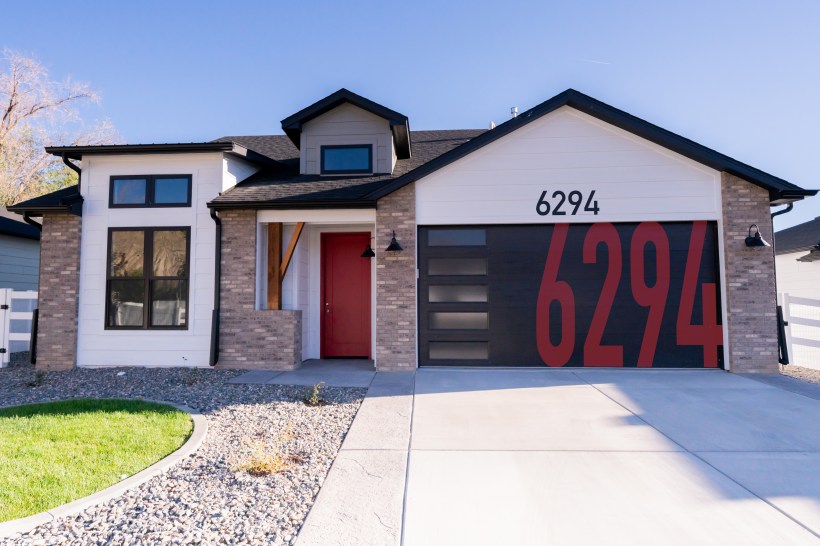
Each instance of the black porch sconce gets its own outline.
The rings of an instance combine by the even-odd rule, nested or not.
[[[395,230],[393,230],[392,235],[392,237],[389,245],[385,250],[388,252],[394,252],[403,250],[402,248],[397,241],[396,238]]]
[[[371,245],[369,241],[366,247],[361,255],[362,258],[372,258],[376,256],[374,251],[373,250]],[[374,240],[374,237],[371,237],[370,240]]]
[[[403,250],[401,246],[396,239],[395,231],[393,231],[391,240],[388,246],[384,251],[391,252],[395,252]],[[366,247],[361,255],[362,258],[372,258],[376,256],[376,255],[369,241]],[[371,237],[371,241],[375,239],[375,237]]]
[[[756,224],[752,224],[749,229],[748,235],[745,240],[746,247],[770,247],[771,245],[762,238],[759,228]],[[754,234],[751,232],[754,228]]]

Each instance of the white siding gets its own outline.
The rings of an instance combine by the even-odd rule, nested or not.
[[[673,220],[719,220],[721,211],[720,173],[568,107],[563,107],[537,120],[416,182],[417,221],[418,225],[532,223]],[[551,195],[555,191],[581,191],[585,199],[593,189],[600,209],[599,215],[581,210],[577,215],[541,216],[536,212],[536,204],[544,189]],[[562,210],[572,210],[566,202]]]
[[[387,120],[350,104],[346,103],[304,124],[301,135],[300,150],[300,172],[304,174],[320,174],[320,146],[325,145],[358,144],[369,144],[373,146],[373,167],[375,173],[391,173],[395,164],[395,157],[392,134]]]
[[[136,365],[159,366],[208,366],[212,308],[213,307],[215,225],[210,217],[206,204],[222,190],[226,167],[221,153],[102,157],[86,157],[83,161],[82,192],[85,200],[82,226],[78,347],[78,366]],[[168,331],[154,330],[104,330],[105,302],[107,235],[109,227],[158,227],[163,226],[189,226],[191,230],[188,329]],[[192,174],[192,207],[109,209],[108,204],[110,175]]]
[[[37,290],[38,286],[39,262],[39,241],[5,235],[0,235],[0,288],[10,288],[16,290]]]
[[[777,292],[786,293],[792,296],[820,299],[820,262],[798,262],[797,259],[808,254],[808,250],[799,252],[776,255]]]
[[[242,159],[226,155],[223,160],[223,177],[222,186],[220,191],[225,191],[260,170],[259,167]]]

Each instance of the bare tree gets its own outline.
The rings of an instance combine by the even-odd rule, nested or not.
[[[67,80],[59,82],[50,79],[45,68],[34,59],[5,49],[0,60],[0,205],[6,205],[58,189],[76,182],[76,177],[59,159],[48,154],[43,149],[45,145],[101,144],[111,142],[115,135],[111,123],[104,121],[89,129],[79,129],[69,134],[70,127],[82,124],[77,108],[83,103],[98,102],[98,95],[85,84]]]

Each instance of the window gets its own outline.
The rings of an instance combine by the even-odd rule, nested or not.
[[[109,207],[114,208],[141,207],[191,207],[191,189],[192,177],[188,175],[137,175],[135,176],[112,176],[110,183],[110,192]]]
[[[154,228],[110,228],[109,233],[106,296],[106,329],[186,329],[188,305],[190,227],[158,227]]]
[[[331,146],[321,146],[321,174],[355,174],[372,173],[373,169],[372,162],[372,145],[335,145]]]

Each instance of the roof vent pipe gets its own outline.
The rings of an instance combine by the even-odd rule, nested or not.
[[[518,108],[517,106],[513,106],[512,108],[511,106],[511,116],[512,118],[516,118],[518,115]]]

